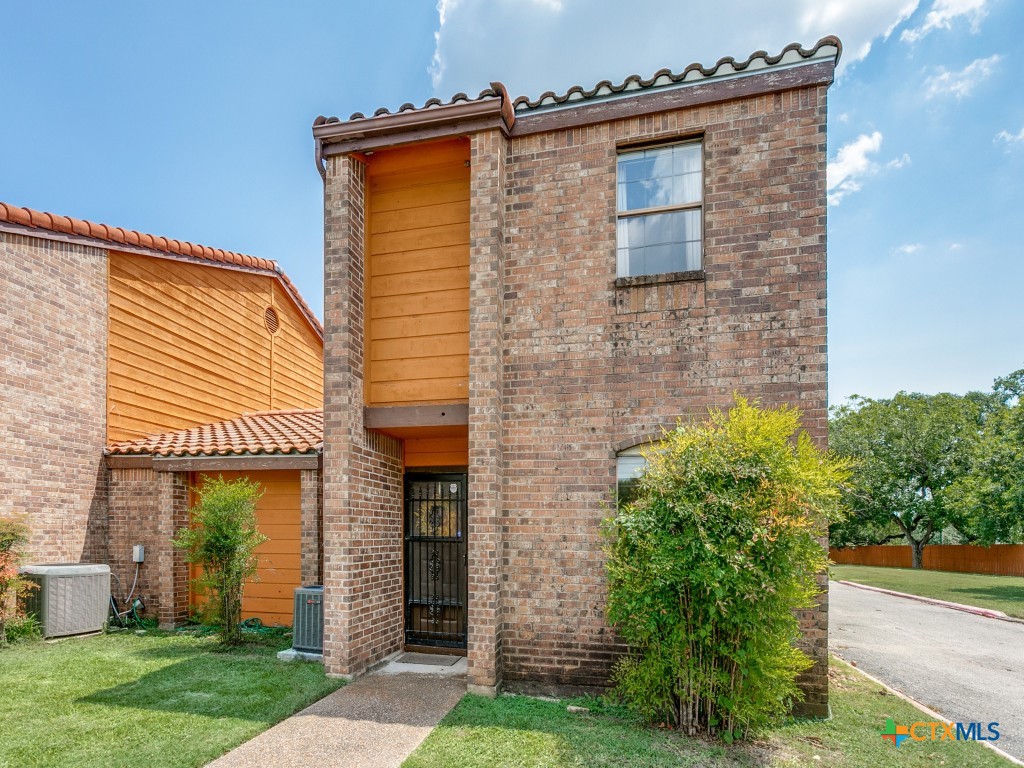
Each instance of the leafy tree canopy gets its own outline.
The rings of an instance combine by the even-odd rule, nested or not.
[[[967,396],[948,394],[927,395],[902,392],[890,399],[876,400],[855,396],[846,404],[833,409],[830,424],[830,446],[835,453],[855,460],[854,475],[845,492],[850,517],[829,529],[832,540],[836,546],[879,543],[905,538],[914,551],[914,567],[921,567],[924,548],[943,527],[966,528],[961,492],[949,490],[968,473],[985,416],[991,409],[991,398],[977,392]]]
[[[1024,368],[997,380],[994,387],[994,407],[987,412],[971,458],[971,470],[952,486],[951,495],[961,510],[960,526],[966,535],[982,544],[1019,542],[1024,539],[1024,401]]]

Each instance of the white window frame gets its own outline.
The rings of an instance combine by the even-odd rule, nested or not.
[[[659,442],[643,442],[616,453],[616,500],[618,500],[620,488],[623,482],[639,479],[646,471],[647,461],[642,452],[658,449]]]
[[[641,277],[658,274],[673,274],[677,272],[685,272],[702,271],[704,266],[704,244],[705,240],[704,223],[705,171],[703,137],[696,137],[687,139],[642,146],[623,147],[617,152],[616,163],[616,271],[619,278]],[[618,187],[620,170],[619,165],[621,159],[630,155],[649,150],[662,149],[684,145],[697,145],[700,150],[700,165],[699,200],[680,204],[626,210],[620,209]],[[658,214],[678,212],[689,210],[698,210],[700,220],[699,263],[695,270],[681,269],[666,273],[650,273],[628,274],[628,258],[625,273],[619,255],[621,244],[619,237],[619,222],[633,218]]]

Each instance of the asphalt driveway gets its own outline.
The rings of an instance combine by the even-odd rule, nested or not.
[[[830,587],[830,647],[832,652],[900,691],[920,701],[953,722],[999,722],[1001,738],[994,745],[1024,760],[1024,625],[979,616],[831,582]]]

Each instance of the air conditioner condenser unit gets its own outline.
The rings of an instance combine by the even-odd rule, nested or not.
[[[324,615],[323,606],[323,586],[317,586],[296,587],[294,599],[293,637],[292,646],[293,650],[301,653],[312,654],[323,654]]]
[[[30,591],[26,601],[26,611],[35,614],[41,626],[42,633],[45,638],[67,636],[102,631],[108,617],[110,602],[110,569],[108,565],[94,564],[38,564],[25,566],[21,571],[24,576],[39,586]]]

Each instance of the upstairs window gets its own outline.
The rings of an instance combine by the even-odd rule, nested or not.
[[[702,208],[703,198],[702,145],[698,140],[674,145],[624,152],[619,155],[617,166],[617,275],[622,277],[702,270]]]

